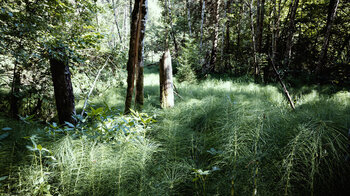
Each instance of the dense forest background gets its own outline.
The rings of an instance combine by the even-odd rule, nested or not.
[[[134,0],[127,1],[112,0],[1,0],[0,5],[0,157],[0,193],[26,195],[244,195],[318,195],[348,192],[349,157],[350,99],[350,2],[337,0]],[[162,65],[169,63],[175,77],[170,86],[174,88],[173,103],[165,104],[162,92]]]

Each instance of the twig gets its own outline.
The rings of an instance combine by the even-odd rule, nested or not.
[[[177,89],[175,85],[176,84],[173,84],[174,88],[174,92],[179,98],[183,100],[183,97],[179,94]]]
[[[85,111],[85,109],[87,105],[88,100],[93,91],[94,88],[99,77],[101,72],[107,64],[108,61],[110,57],[110,55],[105,62],[105,63],[101,69],[99,70],[97,75],[91,88],[88,94],[86,99],[85,100],[83,108],[81,115],[82,117]]]

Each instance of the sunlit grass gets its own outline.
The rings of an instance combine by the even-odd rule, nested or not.
[[[222,195],[253,195],[317,195],[339,193],[347,189],[348,184],[349,165],[346,161],[348,141],[346,135],[350,125],[350,92],[343,91],[330,95],[314,89],[304,88],[300,94],[291,94],[297,107],[294,111],[290,108],[280,88],[276,85],[263,85],[233,80],[209,79],[195,83],[175,83],[181,97],[175,96],[175,108],[161,110],[159,104],[159,78],[155,68],[146,69],[145,86],[145,103],[144,112],[156,115],[157,122],[146,133],[146,139],[142,133],[134,138],[127,140],[123,137],[117,138],[114,144],[93,141],[82,138],[62,137],[58,140],[48,143],[43,142],[52,152],[57,161],[44,167],[47,173],[46,181],[52,194],[73,195]],[[38,187],[34,182],[40,179],[40,168],[37,163],[22,162],[17,170],[19,174],[7,182],[20,184],[17,189],[13,185],[11,191],[18,193],[33,193]],[[122,111],[124,102],[125,86],[111,89],[91,98],[89,105],[99,107],[106,103],[109,107],[116,107]],[[5,126],[7,122],[3,121],[1,125]]]

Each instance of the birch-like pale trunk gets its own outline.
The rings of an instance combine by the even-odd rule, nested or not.
[[[202,4],[201,15],[201,19],[200,34],[200,51],[202,51],[203,33],[204,22],[205,14],[205,0],[202,0]]]
[[[168,49],[163,55],[160,62],[160,99],[161,107],[164,108],[169,108],[174,106],[174,92],[173,88],[174,88],[173,82],[172,67],[170,52]]]
[[[255,81],[257,81],[259,74],[259,69],[257,57],[256,42],[256,37],[254,25],[254,21],[253,6],[254,0],[251,0],[249,7],[250,23],[251,33],[252,41],[253,57],[253,61],[254,75]]]
[[[188,25],[189,29],[189,34],[191,38],[192,36],[191,23],[191,19],[190,4],[190,0],[186,0],[186,4],[187,14]]]
[[[122,38],[119,27],[117,17],[116,11],[117,11],[115,7],[114,0],[112,0],[112,4],[114,19],[117,30],[118,36],[119,34],[120,43],[122,44],[123,41]]]

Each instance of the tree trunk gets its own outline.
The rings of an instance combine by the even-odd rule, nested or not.
[[[135,104],[136,111],[137,110],[141,111],[144,103],[144,52],[144,39],[146,27],[147,18],[148,4],[148,0],[145,0],[142,5],[141,10],[141,16],[140,35],[138,53],[137,77],[136,82]]]
[[[173,85],[172,66],[170,52],[168,49],[163,55],[160,62],[160,99],[161,107],[164,108],[169,108],[174,106],[174,98]]]
[[[203,34],[204,19],[205,17],[205,0],[202,0],[202,4],[201,15],[201,25],[200,30],[201,34],[200,35],[200,51],[202,51]]]
[[[21,83],[21,69],[18,64],[17,60],[15,60],[15,64],[13,72],[13,78],[11,92],[10,107],[11,117],[17,119],[18,119],[19,111],[20,100],[19,96]]]
[[[254,75],[255,81],[257,81],[259,76],[259,67],[257,58],[256,41],[256,37],[254,25],[253,5],[254,0],[251,0],[249,10],[250,17],[251,23],[250,21],[251,33],[252,41],[253,57],[253,61]]]
[[[127,79],[127,89],[124,114],[125,113],[126,114],[130,113],[131,106],[132,102],[132,98],[134,89],[135,73],[136,65],[138,62],[139,41],[140,35],[139,28],[141,24],[140,17],[140,4],[142,4],[144,0],[135,0],[134,8],[132,14],[131,26],[130,35],[129,56],[127,64],[127,70],[128,74]]]
[[[269,62],[268,66],[265,67],[264,72],[264,81],[266,82],[270,80],[270,67],[272,67],[272,62],[276,62],[277,48],[277,43],[279,39],[280,33],[280,23],[281,7],[281,3],[277,4],[276,0],[274,0],[272,1],[273,9],[273,17],[271,23],[271,53],[270,57],[271,61]]]
[[[292,109],[295,110],[295,106],[287,89],[282,79],[282,78],[279,73],[272,58],[271,57],[271,62],[275,73],[278,78],[279,81],[284,91],[286,97]]]
[[[66,56],[56,57],[60,55],[50,56],[50,66],[52,77],[55,97],[57,110],[60,124],[65,124],[65,122],[76,123],[72,115],[75,115],[75,107],[73,89],[71,81],[71,74],[69,70],[68,62],[68,58]],[[64,49],[56,49],[55,52],[64,54]]]
[[[332,26],[334,22],[335,16],[336,18],[337,9],[339,4],[339,0],[330,0],[329,8],[328,13],[327,19],[326,32],[323,42],[323,44],[321,52],[316,70],[317,70],[317,74],[319,74],[321,70],[324,65],[327,58],[327,53],[330,39]]]
[[[262,53],[262,49],[263,31],[264,18],[265,12],[265,0],[258,0],[257,11],[257,23],[256,44],[257,44],[256,49],[258,53]]]
[[[119,27],[117,19],[115,6],[114,1],[115,0],[112,0],[113,13],[116,27],[117,27],[117,30],[119,37],[121,45],[123,41],[122,38]]]
[[[294,32],[295,32],[295,19],[296,13],[298,8],[299,0],[295,0],[291,2],[289,13],[289,24],[287,30],[288,34],[287,36],[285,53],[284,58],[284,64],[288,66],[289,66],[291,59],[291,55]]]
[[[208,73],[214,71],[217,60],[217,50],[218,42],[219,24],[219,9],[221,1],[219,0],[215,1],[214,2],[214,21],[215,26],[213,34],[213,42],[210,61],[209,65],[206,69],[205,67],[204,73]]]
[[[171,29],[170,33],[173,40],[175,51],[175,56],[178,57],[178,43],[177,43],[174,29],[172,21],[171,3],[171,1],[165,0],[165,4],[166,8],[168,11],[169,22],[170,24]]]
[[[192,37],[191,22],[191,16],[190,7],[189,0],[186,0],[187,15],[188,25],[189,29],[189,33],[190,37]]]
[[[223,50],[223,56],[225,63],[225,67],[226,71],[230,71],[231,68],[230,63],[229,56],[228,56],[230,48],[230,30],[231,18],[230,14],[232,14],[231,6],[232,4],[232,0],[228,0],[227,2],[226,9],[226,29],[224,41],[225,39],[225,41],[223,45],[224,49]]]

